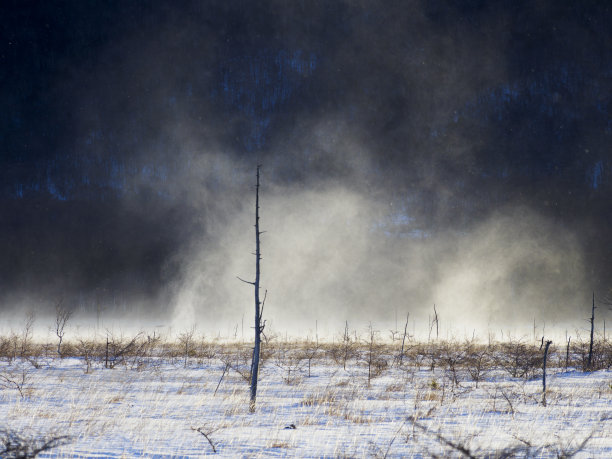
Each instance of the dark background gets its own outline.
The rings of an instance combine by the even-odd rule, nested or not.
[[[0,7],[0,299],[5,307],[25,293],[51,305],[59,298],[138,299],[156,296],[181,273],[181,254],[196,241],[206,240],[206,209],[194,203],[189,188],[177,186],[198,156],[210,147],[247,168],[263,163],[272,182],[304,188],[319,180],[335,180],[384,194],[406,212],[406,233],[433,235],[441,231],[466,232],[505,205],[523,205],[577,236],[594,290],[607,292],[612,274],[612,16],[610,2],[594,1],[359,1],[44,1],[4,1]],[[307,140],[309,131],[321,119],[331,120],[329,128],[345,125],[372,160],[356,184],[341,159]],[[214,179],[198,185],[215,192]]]

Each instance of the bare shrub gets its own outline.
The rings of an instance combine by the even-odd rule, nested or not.
[[[602,340],[598,342],[598,347],[600,356],[598,361],[600,361],[601,369],[605,369],[610,370],[612,367],[612,342],[602,338]]]
[[[19,357],[25,359],[32,356],[33,346],[33,329],[35,318],[34,312],[29,312],[26,316],[21,334],[19,336],[16,344],[18,345]]]
[[[279,343],[274,349],[274,357],[273,359],[274,365],[281,369],[281,376],[286,384],[294,384],[299,383],[301,379],[300,374],[300,370],[303,364],[303,354],[298,352],[287,343]]]
[[[368,330],[368,338],[365,343],[366,349],[362,355],[361,360],[367,365],[368,371],[368,387],[370,384],[372,378],[380,376],[388,366],[388,362],[384,354],[384,348],[377,340],[378,332],[372,328],[371,323]]]
[[[327,347],[327,353],[337,364],[342,366],[345,371],[346,369],[346,365],[349,360],[357,356],[356,347],[357,349],[357,340],[352,338],[348,326],[348,322],[346,322],[344,331],[338,343],[333,343]]]
[[[529,378],[534,377],[536,371],[540,368],[541,356],[538,347],[528,345],[521,341],[510,340],[510,341],[501,343],[497,346],[494,352],[494,358],[495,364],[508,373],[511,377],[520,378]]]
[[[11,331],[9,335],[5,337],[0,337],[0,357],[4,358],[10,366],[16,359],[27,360],[34,366],[38,368],[38,363],[37,359],[38,355],[36,347],[33,341],[33,328],[35,317],[33,313],[29,311],[24,321],[22,330],[19,332]]]
[[[194,343],[195,325],[194,325],[184,332],[180,333],[178,337],[179,345],[182,350],[184,358],[184,368],[187,368],[188,358],[197,355],[195,354]]]
[[[219,350],[219,354],[218,358],[224,363],[226,367],[239,374],[244,381],[250,384],[251,376],[251,353],[249,348],[236,343],[236,344],[229,346],[225,346]]]
[[[308,373],[308,377],[311,378],[311,368],[312,362],[321,357],[321,352],[320,354],[321,347],[318,342],[307,339],[304,343],[301,344],[299,351],[299,355],[301,359],[307,361]]]
[[[440,456],[433,452],[429,451],[430,457],[446,457],[452,453],[459,454],[459,457],[465,457],[475,459],[479,457],[497,457],[501,458],[518,457],[535,457],[544,447],[535,447],[530,444],[517,444],[498,449],[492,452],[479,449],[474,449],[471,445],[474,436],[469,436],[463,439],[449,438],[438,432],[433,431],[413,417],[411,415],[408,419],[413,424],[413,430],[418,429],[423,433],[434,438],[444,447],[445,451],[444,455]]]
[[[212,360],[217,356],[219,352],[217,346],[217,344],[213,341],[207,341],[205,337],[201,335],[200,341],[197,346],[196,353],[197,358],[203,363],[203,359],[207,359],[208,363],[210,364]]]
[[[6,429],[0,429],[0,457],[8,459],[21,459],[34,458],[40,454],[71,442],[70,437],[56,434],[44,435],[37,434],[29,435]]]
[[[602,338],[604,337],[597,337],[593,342],[592,350],[591,350],[589,341],[585,341],[581,339],[574,343],[573,348],[575,349],[578,360],[575,365],[581,367],[582,371],[595,371],[612,368],[612,343]],[[592,352],[590,366],[589,363],[589,351]]]
[[[462,365],[464,365],[466,358],[466,353],[464,348],[459,343],[450,341],[444,341],[439,348],[440,357],[439,355],[440,360],[444,366],[446,373],[452,384],[452,389],[460,384],[460,369]]]
[[[118,365],[124,365],[134,369],[142,369],[146,364],[152,344],[150,340],[144,338],[143,333],[139,333],[135,336],[131,338],[125,338],[123,335],[117,336],[107,331],[107,336],[105,354],[105,367],[113,369]]]
[[[471,342],[467,342],[465,346],[465,355],[464,364],[471,380],[475,382],[477,388],[479,383],[484,379],[486,375],[491,369],[492,364],[489,346],[475,344]]]
[[[421,343],[417,342],[413,342],[407,345],[406,345],[402,361],[400,368],[409,371],[418,370],[427,363],[425,362],[426,356],[426,347]]]
[[[30,373],[26,363],[22,362],[21,364],[0,370],[0,388],[11,389],[15,389],[20,393],[21,398],[25,398],[25,390],[30,380]]]
[[[85,373],[87,374],[91,372],[93,362],[96,355],[100,355],[100,346],[95,340],[91,339],[78,339],[78,340],[75,346],[75,349],[79,357],[81,357],[84,361],[86,366]]]
[[[6,336],[0,336],[0,358],[5,359],[9,365],[12,361],[13,355],[13,351],[12,353],[13,347],[12,340],[10,336],[4,337]]]
[[[437,343],[429,342],[426,348],[426,357],[429,362],[429,371],[434,372],[436,367],[440,363],[441,353],[440,345]]]

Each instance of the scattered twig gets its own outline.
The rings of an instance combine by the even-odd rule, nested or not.
[[[571,448],[569,444],[564,447],[560,447],[560,451],[557,452],[557,457],[568,459],[574,456],[580,452],[584,450],[584,449],[588,443],[592,438],[596,432],[593,431],[586,437],[584,439],[580,444],[573,448]]]
[[[209,443],[213,451],[213,453],[217,453],[217,451],[215,445],[209,436],[213,433],[219,429],[213,429],[206,432],[204,431],[204,427],[199,427],[197,428],[191,427],[192,430],[197,432],[204,436]]]
[[[430,432],[428,428],[422,424],[417,421],[413,416],[409,416],[407,420],[412,421],[413,425],[423,432],[427,434],[431,434],[441,443],[449,447],[462,454],[466,457],[473,459],[478,458],[465,445],[457,443],[447,439],[443,435],[438,432]]]
[[[29,376],[28,372],[26,368],[21,368],[19,372],[16,375],[15,372],[4,372],[0,373],[0,387],[9,388],[13,388],[17,389],[22,399],[25,397],[24,391],[24,387],[28,382]]]
[[[503,389],[500,389],[500,391],[502,395],[508,404],[510,409],[512,418],[514,418],[515,412],[513,404],[509,397]]]
[[[222,381],[226,373],[230,367],[230,363],[228,361],[225,366],[220,379],[218,383],[214,392],[213,397],[215,396]]]

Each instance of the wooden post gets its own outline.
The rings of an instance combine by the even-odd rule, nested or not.
[[[545,343],[545,347],[543,361],[543,375],[542,379],[543,385],[543,400],[542,402],[545,407],[546,405],[546,372],[547,356],[549,348],[549,347],[552,342],[551,340],[547,340]]]
[[[594,316],[595,306],[594,293],[593,291],[592,304],[592,313],[590,321],[591,322],[590,339],[589,352],[588,357],[588,361],[587,366],[588,370],[591,370],[592,362],[593,345],[594,337]]]
[[[570,350],[570,346],[571,336],[570,336],[567,341],[566,356],[565,370],[567,371],[569,364]]]
[[[371,370],[373,354],[374,330],[373,332],[372,324],[370,322],[369,328],[370,340],[369,345],[368,366],[368,388],[370,387],[371,379]]]
[[[106,343],[105,362],[105,368],[108,368],[109,352],[109,342],[108,333],[107,331],[106,339]]]

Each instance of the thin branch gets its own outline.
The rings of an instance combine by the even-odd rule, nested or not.
[[[238,276],[236,276],[237,278],[238,279],[243,282],[251,285],[255,285],[255,282],[253,282],[247,281],[243,279]]]
[[[230,367],[230,362],[226,363],[226,364],[220,379],[214,392],[213,397],[215,396],[222,381],[226,373]]]
[[[267,290],[266,288],[264,295],[263,302],[262,300],[260,311],[259,318],[260,322],[262,317],[263,317],[263,313],[266,299],[267,295]]]
[[[575,448],[573,450],[569,449],[569,447],[564,449],[562,448],[561,454],[558,456],[561,457],[566,458],[570,458],[574,456],[578,453],[584,450],[584,449],[588,443],[592,438],[594,436],[595,432],[593,431]]]
[[[463,445],[455,443],[447,439],[438,432],[430,432],[428,428],[416,421],[416,420],[413,416],[409,416],[408,420],[412,421],[413,425],[415,426],[425,433],[428,433],[436,437],[437,440],[443,444],[461,453],[465,456],[471,459],[476,459],[476,457],[468,448]]]

